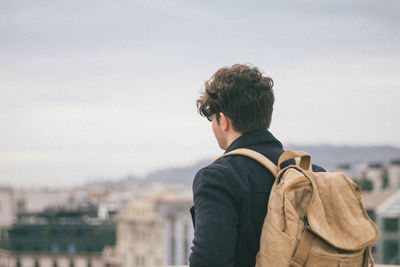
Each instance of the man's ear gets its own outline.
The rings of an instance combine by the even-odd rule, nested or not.
[[[231,128],[232,128],[232,123],[229,117],[227,117],[224,113],[220,112],[219,117],[220,117],[219,119],[219,123],[222,129],[222,130],[227,131]]]

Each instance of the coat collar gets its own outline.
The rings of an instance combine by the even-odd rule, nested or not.
[[[280,141],[273,136],[268,130],[262,129],[261,130],[251,131],[253,132],[246,133],[239,137],[231,143],[231,145],[226,149],[225,153],[229,152],[238,148],[240,148],[254,145],[258,143],[269,142],[273,142],[277,143],[280,147],[283,147]]]

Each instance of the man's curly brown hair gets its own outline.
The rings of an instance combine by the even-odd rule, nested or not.
[[[271,78],[263,75],[257,67],[239,64],[236,64],[230,67],[224,67],[218,70],[209,80],[205,82],[205,90],[197,101],[197,106],[199,113],[203,116],[208,117],[215,114],[219,124],[219,113],[222,112],[231,119],[234,129],[239,132],[244,133],[256,130],[269,128],[273,109],[274,95],[272,88],[274,84]]]

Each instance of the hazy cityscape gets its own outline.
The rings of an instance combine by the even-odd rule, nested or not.
[[[116,181],[101,181],[74,188],[21,188],[4,186],[0,188],[0,265],[6,267],[132,267],[182,265],[187,265],[193,238],[193,227],[189,211],[192,204],[192,195],[190,183],[196,170],[203,162],[192,166],[164,169],[148,175],[147,179],[137,179],[130,177]],[[363,191],[363,201],[369,215],[377,224],[381,233],[381,238],[372,250],[377,263],[400,264],[400,149],[394,148],[364,147],[353,149],[352,153],[356,154],[369,149],[371,154],[375,150],[375,157],[388,159],[378,163],[372,155],[373,160],[355,164],[343,162],[344,158],[340,159],[335,171],[343,172],[360,184]],[[324,156],[332,155],[332,149],[344,149],[339,147],[330,147]],[[324,159],[323,147],[313,147],[320,150],[321,159]]]

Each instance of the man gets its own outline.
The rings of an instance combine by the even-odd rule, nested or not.
[[[191,210],[195,230],[192,251],[189,259],[191,267],[254,267],[256,255],[259,249],[259,242],[263,223],[267,210],[269,194],[275,179],[273,175],[261,165],[252,159],[241,156],[229,156],[221,159],[200,170],[196,175],[193,184],[194,205]],[[197,102],[198,112],[212,121],[212,129],[219,145],[226,153],[238,148],[249,148],[261,153],[277,164],[279,157],[284,151],[282,145],[268,130],[270,125],[274,102],[273,83],[272,79],[264,75],[255,67],[237,64],[232,66],[219,69],[205,85],[205,91]],[[313,166],[314,171],[318,168]]]

